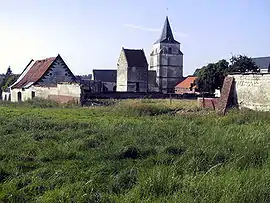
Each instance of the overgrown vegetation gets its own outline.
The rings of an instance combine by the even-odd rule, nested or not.
[[[17,105],[5,103],[0,106],[0,202],[154,202],[270,202],[269,148],[270,140],[270,113],[231,110],[226,116],[220,117],[213,113],[196,108],[196,101],[181,101],[173,100],[171,105],[169,100],[128,100],[118,102],[111,106],[64,108],[60,106],[46,105],[54,108],[40,108],[44,105],[22,103]]]

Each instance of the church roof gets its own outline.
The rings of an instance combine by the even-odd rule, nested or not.
[[[162,32],[161,36],[160,37],[155,43],[155,44],[160,43],[165,43],[180,44],[179,42],[174,39],[171,27],[167,16],[166,17],[166,18]]]
[[[100,69],[100,70],[95,69],[94,71],[93,69],[93,74],[94,80],[96,80],[106,82],[114,82],[115,84],[117,77],[117,70],[104,70]]]
[[[148,66],[147,60],[144,53],[143,49],[127,49],[123,48],[124,53],[126,57],[127,62],[129,67],[143,67]]]

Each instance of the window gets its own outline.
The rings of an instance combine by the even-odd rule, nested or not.
[[[20,92],[18,92],[17,95],[18,102],[22,101],[22,93]]]
[[[34,97],[35,99],[35,92],[33,90],[31,94],[33,100]]]
[[[167,54],[167,49],[165,48],[163,48],[160,53],[163,54]]]
[[[136,82],[136,90],[134,91],[139,92],[140,91],[139,84],[139,82]]]
[[[168,49],[168,54],[172,54],[172,48],[170,46]]]

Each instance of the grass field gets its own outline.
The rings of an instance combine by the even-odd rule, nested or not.
[[[23,104],[0,103],[0,202],[177,202],[270,202],[270,160],[269,156],[270,132],[270,113],[232,110],[224,116],[217,116],[214,112],[196,108],[196,101],[173,100],[171,105],[169,100],[127,100],[110,106],[96,107],[63,107],[54,103],[38,102],[30,102]]]

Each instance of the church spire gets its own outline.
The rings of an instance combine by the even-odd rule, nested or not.
[[[161,36],[160,37],[155,43],[155,44],[160,43],[168,43],[181,44],[178,42],[174,39],[172,31],[170,25],[168,18],[168,16],[166,16],[166,18],[162,32]]]

